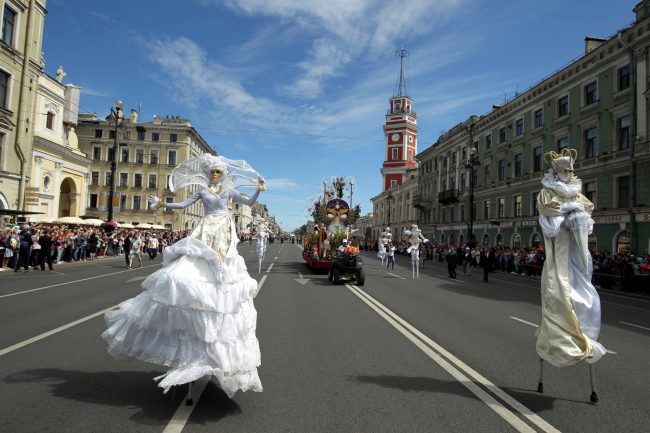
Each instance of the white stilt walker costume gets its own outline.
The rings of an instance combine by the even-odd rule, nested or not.
[[[407,236],[410,243],[410,247],[406,250],[411,255],[412,271],[413,278],[419,278],[419,248],[420,244],[428,242],[428,239],[424,238],[421,231],[416,224],[413,224],[410,230],[405,230],[403,234]]]

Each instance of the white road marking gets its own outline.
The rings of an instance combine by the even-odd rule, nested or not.
[[[193,389],[192,395],[193,403],[191,406],[186,405],[186,400],[189,395],[184,398],[164,430],[163,433],[181,433],[193,410],[197,405],[199,400],[202,395],[211,376],[205,376],[195,381],[192,387]]]
[[[515,320],[520,322],[531,326],[537,328],[538,326],[538,325],[527,321],[516,317],[510,316],[511,319]]]
[[[24,341],[0,350],[0,356],[4,355],[33,343],[60,332],[87,321],[92,319],[105,313],[117,307],[117,305],[113,306],[105,309],[90,315],[78,320],[72,322]]]
[[[271,263],[266,271],[268,274],[272,268],[274,264],[275,263]]]
[[[302,285],[304,285],[308,283],[309,282],[309,278],[304,278],[302,273],[300,272],[298,272],[299,276],[299,279],[294,279]]]
[[[257,289],[253,297],[254,298],[258,295],[267,277],[267,275],[264,275],[258,283]]]
[[[519,318],[512,316],[509,317],[514,320],[515,320],[533,327],[538,328],[538,325]],[[605,349],[606,352],[610,354],[617,354],[617,352],[609,350],[610,349]],[[649,330],[650,330],[650,329],[646,328],[644,328]],[[621,322],[619,323],[623,323],[625,322]],[[631,325],[634,326],[636,325]]]
[[[386,274],[394,277],[399,278],[403,280],[407,278],[405,278],[400,276],[392,273],[388,273]]]
[[[2,295],[0,295],[0,298],[2,298],[14,296],[43,290],[47,289],[76,283],[105,277],[119,274],[127,272],[132,272],[132,270],[126,269],[126,270],[105,274],[67,282],[60,283],[33,289]],[[158,264],[154,265],[144,266],[143,269],[153,266],[161,266]]]
[[[522,421],[518,416],[477,385],[474,381],[478,382],[486,388],[493,394],[498,397],[543,431],[559,433],[557,429],[492,383],[473,369],[398,316],[358,287],[346,284],[346,287],[350,290],[426,354],[493,410],[518,431],[523,432],[535,432],[535,430]],[[460,370],[464,371],[464,375]]]
[[[619,323],[634,327],[650,331],[650,328],[641,326],[640,325],[636,325],[631,323],[619,321]]]

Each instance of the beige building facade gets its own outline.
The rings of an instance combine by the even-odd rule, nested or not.
[[[139,122],[137,110],[131,110],[130,115],[125,117],[116,128],[115,116],[110,115],[104,119],[99,119],[93,114],[80,114],[78,124],[79,149],[90,159],[88,195],[85,201],[85,214],[102,219],[107,217],[113,149],[117,142],[117,165],[113,206],[114,220],[119,223],[160,225],[172,229],[193,229],[203,215],[202,203],[196,203],[184,209],[175,211],[148,210],[147,199],[148,195],[156,195],[166,202],[180,202],[189,197],[199,186],[193,185],[173,193],[168,187],[169,177],[173,168],[180,163],[203,153],[216,154],[186,118],[154,116],[152,122]]]
[[[33,128],[36,123],[33,117],[38,83],[43,71],[44,63],[41,53],[44,21],[46,13],[45,0],[20,1],[16,0],[5,0],[0,3],[3,22],[0,38],[0,209],[26,210],[25,194],[30,183],[32,173],[31,164]]]

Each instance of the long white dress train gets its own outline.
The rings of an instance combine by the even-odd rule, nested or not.
[[[184,384],[196,380],[205,375],[215,376],[224,392],[231,398],[238,390],[263,391],[257,369],[261,362],[259,344],[255,334],[257,315],[253,302],[257,289],[257,281],[249,276],[243,259],[236,250],[238,239],[229,211],[223,211],[206,215],[191,235],[166,248],[163,260],[163,268],[149,275],[142,284],[145,290],[139,295],[120,304],[119,308],[106,313],[108,328],[102,335],[108,344],[109,353],[117,357],[126,356],[169,367],[167,373],[154,379],[162,379],[159,383],[166,393],[171,386]],[[204,204],[224,199],[203,189],[187,200],[183,205],[203,198]]]

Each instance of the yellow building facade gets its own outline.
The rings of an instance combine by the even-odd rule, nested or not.
[[[3,209],[26,210],[25,195],[31,179],[32,145],[35,105],[37,86],[43,70],[44,62],[41,56],[44,20],[46,12],[44,0],[33,0],[27,1],[5,0],[0,3],[3,23],[0,34],[0,217]]]
[[[148,210],[147,196],[156,195],[166,202],[179,202],[189,197],[197,187],[192,186],[173,193],[167,186],[172,169],[181,162],[203,153],[215,153],[187,119],[155,116],[151,122],[139,122],[137,110],[131,110],[130,115],[121,120],[116,128],[116,118],[111,115],[102,120],[93,114],[80,113],[77,130],[80,150],[90,159],[88,193],[85,199],[85,215],[103,219],[107,218],[111,176],[111,164],[114,147],[117,143],[117,164],[113,204],[114,220],[121,224],[132,224],[136,226],[143,223],[162,226],[176,230],[193,229],[203,215],[202,205],[198,202],[180,211]]]

